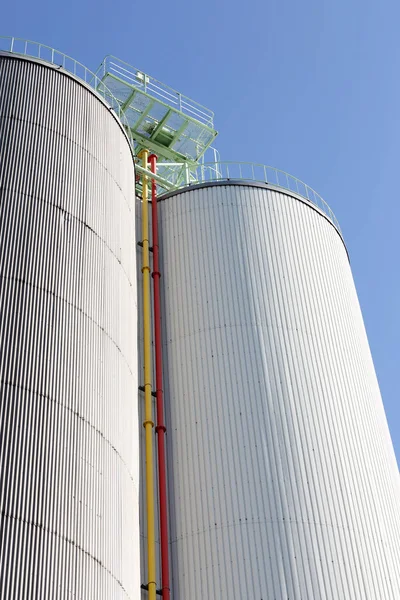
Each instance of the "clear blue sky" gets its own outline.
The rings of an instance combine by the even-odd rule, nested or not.
[[[328,202],[338,218],[345,236],[396,453],[400,459],[400,417],[399,394],[400,350],[399,192],[400,88],[400,48],[399,37],[400,5],[398,0],[371,1],[367,0],[268,0],[217,2],[158,1],[142,2],[51,2],[23,0],[2,5],[0,34],[17,36],[42,42],[63,51],[94,70],[106,54],[114,54],[214,110],[220,135],[217,144],[223,159],[261,162],[286,170],[314,187]]]

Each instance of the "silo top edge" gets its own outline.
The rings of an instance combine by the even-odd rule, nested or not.
[[[266,189],[284,194],[297,200],[314,210],[329,222],[333,227],[339,236],[343,243],[348,257],[349,257],[346,245],[343,236],[339,227],[329,216],[325,211],[320,208],[310,200],[299,194],[282,186],[280,186],[264,182],[239,179],[227,179],[223,180],[214,181],[199,183],[194,183],[169,192],[159,196],[158,201],[164,201],[171,197],[191,191],[199,189],[221,186],[229,186],[252,187]]]
[[[0,59],[4,58],[13,60],[17,60],[35,63],[47,68],[52,69],[72,79],[92,94],[105,106],[120,128],[125,137],[131,152],[133,158],[134,156],[133,143],[127,134],[120,116],[116,111],[113,105],[105,98],[112,99],[112,94],[102,84],[102,91],[93,86],[95,80],[89,82],[84,79],[61,64],[57,64],[45,59],[25,54],[0,49]],[[95,76],[94,74],[79,63],[75,63],[81,66],[85,73],[85,78],[87,74]],[[65,55],[66,60],[70,58]]]

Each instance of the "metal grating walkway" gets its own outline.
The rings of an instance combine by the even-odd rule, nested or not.
[[[213,124],[213,112],[139,70],[112,56],[107,55],[96,74],[117,99],[128,122],[137,152],[144,148],[148,148],[157,154],[160,159],[174,162],[197,163],[212,143],[217,134]]]

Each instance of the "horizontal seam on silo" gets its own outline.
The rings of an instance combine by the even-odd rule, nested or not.
[[[299,326],[298,328],[278,326],[272,326],[264,322],[258,321],[260,322],[239,323],[200,329],[180,336],[174,336],[174,339],[163,342],[163,345],[169,345],[188,338],[194,337],[194,336],[218,330],[225,330],[239,328],[252,328],[257,327],[272,331],[296,331],[304,333],[312,339],[316,337],[313,333],[304,328]]]
[[[27,392],[31,394],[49,401],[54,404],[55,404],[76,417],[85,424],[104,440],[106,443],[117,456],[122,464],[125,468],[132,483],[135,484],[132,474],[127,464],[117,449],[106,436],[86,418],[72,408],[58,401],[46,394],[36,391],[24,386],[18,385],[12,382],[1,379],[0,384],[19,390]]]
[[[53,133],[56,136],[63,139],[68,141],[74,146],[78,148],[88,155],[110,175],[110,177],[120,191],[130,212],[132,212],[129,202],[124,193],[121,187],[105,164],[98,160],[96,156],[92,153],[88,151],[85,147],[78,143],[72,138],[66,135],[64,135],[55,129],[48,127],[46,127],[39,123],[36,123],[31,120],[27,120],[13,117],[5,115],[1,115],[0,119],[16,122],[22,123],[36,127],[39,129]],[[132,187],[134,182],[132,180]]]
[[[130,287],[134,286],[133,285],[124,267],[122,262],[115,253],[112,248],[108,245],[107,241],[103,238],[89,225],[84,221],[75,215],[60,206],[53,203],[43,198],[29,194],[24,193],[13,189],[4,187],[0,187],[0,191],[11,192],[17,192],[21,196],[34,200],[41,203],[52,207],[58,210],[69,217],[74,221],[80,224],[91,232],[95,237],[101,241],[120,266],[128,282]]]
[[[24,280],[10,276],[6,276],[0,273],[0,278],[1,278],[7,281],[13,281],[19,284],[26,286],[30,288],[39,290],[48,295],[50,295],[59,300],[65,304],[71,307],[75,310],[80,313],[96,326],[99,330],[103,332],[107,337],[114,345],[126,363],[129,371],[132,376],[133,374],[129,362],[127,358],[120,348],[117,343],[104,328],[98,323],[82,309],[61,296],[59,296],[52,291],[46,289]]]
[[[118,584],[125,593],[129,599],[129,596],[122,583],[104,564],[104,563],[77,543],[65,536],[61,535],[57,532],[48,528],[37,522],[31,521],[17,517],[13,515],[9,514],[3,510],[1,510],[0,513],[4,518],[11,520],[18,521],[24,523],[30,527],[38,529],[50,534],[62,540],[68,544],[72,546],[77,550],[87,556],[91,559],[107,572]]]
[[[170,543],[178,543],[179,541],[216,531],[229,529],[242,526],[247,527],[253,525],[265,525],[277,523],[289,526],[294,525],[313,525],[321,528],[325,528],[345,532],[350,531],[354,533],[362,533],[360,529],[354,528],[344,527],[337,524],[329,523],[325,523],[317,521],[306,521],[295,519],[291,519],[253,519],[252,520],[248,519],[244,521],[231,523],[202,529],[195,532],[182,535],[170,540]]]

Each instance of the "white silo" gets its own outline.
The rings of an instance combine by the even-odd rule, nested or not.
[[[39,44],[37,56],[54,64],[0,52],[0,402],[1,598],[66,598],[68,596],[104,600],[164,595],[174,600],[397,600],[399,597],[399,477],[345,246],[333,213],[307,186],[269,167],[250,165],[250,178],[238,166],[238,181],[232,180],[232,165],[207,165],[203,159],[216,135],[212,112],[111,55],[104,60],[96,76],[71,59]],[[136,320],[150,317],[150,269],[161,281],[170,522],[165,517],[166,500],[152,447],[147,467],[153,460],[156,477],[146,466],[142,447],[142,470],[156,493],[142,487],[142,575],[139,574],[138,488],[139,486],[137,386],[150,402],[163,390],[142,374],[142,357],[137,354]],[[135,152],[148,150],[158,155],[161,269],[142,263],[142,249],[152,244],[146,224],[135,239],[134,161],[126,132],[134,139]],[[137,169],[138,213],[151,177],[145,157]],[[141,270],[147,274],[137,314],[135,242]],[[161,425],[157,410],[139,421],[156,426],[145,438],[152,444]],[[28,54],[31,42],[22,42],[23,52]]]
[[[398,471],[346,250],[341,234],[328,215],[298,194],[269,184],[225,181],[186,188],[163,196],[159,203],[163,281],[165,392],[167,410],[169,494],[171,515],[170,537],[173,573],[172,586],[174,600],[216,600],[222,598],[269,600],[395,600],[400,597],[400,492]]]
[[[63,69],[41,61],[1,52],[0,59],[0,215],[1,382],[0,423],[1,565],[0,598],[78,598],[102,600],[138,598],[140,586],[138,504],[139,472],[137,406],[137,332],[134,193],[134,166],[131,147],[121,124],[109,105],[89,86]],[[85,80],[97,83],[93,75],[83,70]],[[82,66],[72,62],[76,72]]]

